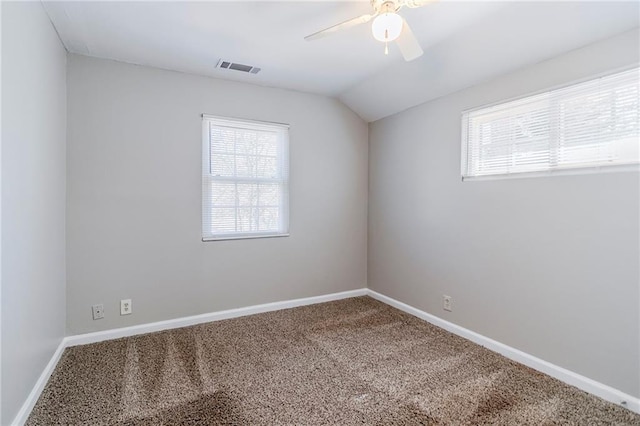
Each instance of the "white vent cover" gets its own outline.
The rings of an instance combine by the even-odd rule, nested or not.
[[[261,69],[257,67],[243,64],[236,63],[220,59],[217,64],[216,68],[226,69],[238,71],[253,74],[257,74]]]

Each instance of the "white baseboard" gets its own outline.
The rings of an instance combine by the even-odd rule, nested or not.
[[[635,412],[640,413],[640,399],[624,393],[618,390],[550,363],[459,326],[369,289],[364,288],[354,290],[318,296],[264,304],[163,321],[116,329],[65,337],[61,342],[11,424],[17,426],[24,424],[56,366],[65,348],[75,346],[199,324],[267,312],[326,302],[366,295],[415,316],[503,355],[508,358],[547,374],[566,383],[614,403],[622,405]]]
[[[57,349],[36,383],[11,425],[20,426],[24,424],[38,399],[61,356],[65,348],[75,346],[142,334],[183,327],[204,323],[268,312],[314,304],[367,295],[367,288],[305,298],[270,303],[186,317],[128,327],[66,337],[62,340]]]
[[[452,323],[399,301],[371,290],[367,288],[367,294],[371,297],[384,303],[410,314],[498,353],[510,359],[525,365],[610,402],[623,406],[635,412],[640,414],[640,399],[627,394],[614,388],[548,362],[529,354]]]
[[[41,374],[36,383],[11,424],[14,425],[23,425],[26,421],[52,373],[61,357],[66,345],[65,339],[62,339],[52,357]]]
[[[68,347],[92,343],[160,331],[239,317],[279,310],[355,297],[367,295],[367,288],[305,298],[270,303],[239,308],[180,318],[103,331],[71,336],[65,339]]]

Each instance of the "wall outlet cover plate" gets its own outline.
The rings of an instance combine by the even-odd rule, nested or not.
[[[125,299],[121,300],[121,307],[120,312],[121,310],[121,315],[128,315],[132,313],[132,303],[131,299]]]
[[[92,306],[92,312],[93,320],[96,320],[104,318],[104,309],[103,304],[97,304]]]

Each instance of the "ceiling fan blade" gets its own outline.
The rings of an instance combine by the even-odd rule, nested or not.
[[[396,41],[398,47],[405,61],[411,61],[423,55],[423,51],[407,22],[403,18],[403,27],[400,35]]]
[[[376,15],[366,14],[361,16],[348,20],[325,29],[312,34],[305,37],[304,40],[310,41],[331,35],[340,30],[342,30],[365,23],[369,22]]]

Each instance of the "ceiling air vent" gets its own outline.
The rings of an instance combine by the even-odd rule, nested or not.
[[[253,74],[257,74],[261,69],[257,67],[253,66],[236,63],[229,61],[221,60],[217,63],[216,68],[228,69]]]

